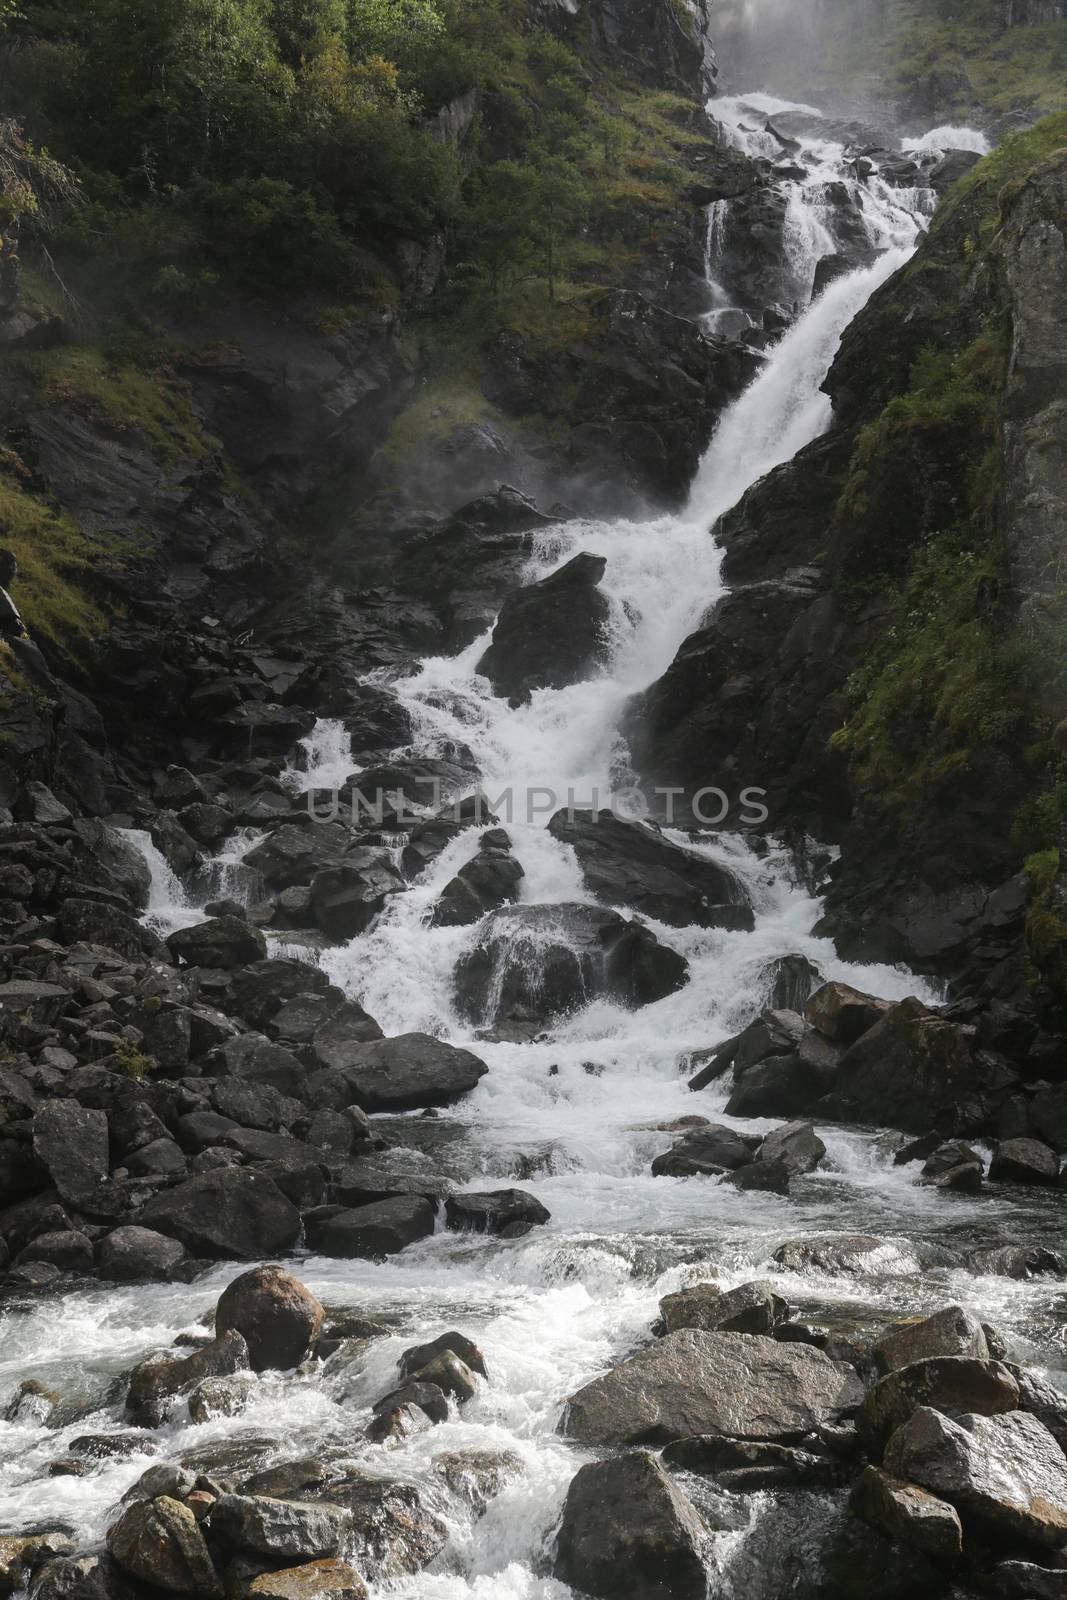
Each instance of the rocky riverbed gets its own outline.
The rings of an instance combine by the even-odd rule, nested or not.
[[[899,138],[756,94],[721,102],[701,308],[669,328],[754,381],[725,407],[683,510],[637,521],[578,519],[503,487],[388,541],[388,559],[295,583],[231,505],[195,535],[212,545],[193,576],[188,503],[157,576],[135,576],[110,651],[91,684],[73,683],[16,624],[0,819],[0,1591],[34,1600],[148,1600],[160,1594],[314,1600],[776,1600],[1067,1593],[1063,1040],[1046,994],[1018,979],[1032,886],[997,850],[960,919],[927,885],[909,909],[907,947],[931,958],[890,965],[903,948],[878,931],[837,949],[823,902],[861,869],[760,801],[804,792],[799,825],[841,824],[840,776],[824,764],[841,634],[828,616],[819,522],[827,483],[839,481],[846,395],[822,389],[845,334],[872,296],[898,293],[900,268],[943,268],[945,242],[922,242],[940,190],[974,164],[983,136],[905,149]],[[740,732],[720,777],[727,812],[709,821],[689,785],[677,817],[634,802],[642,780],[704,777],[724,724]],[[790,695],[817,702],[803,739],[790,741]],[[103,453],[113,489],[131,461]]]

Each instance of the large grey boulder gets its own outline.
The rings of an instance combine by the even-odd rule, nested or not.
[[[561,689],[592,676],[607,655],[610,604],[598,589],[606,567],[605,558],[582,552],[545,579],[518,589],[506,598],[495,625],[491,644],[478,662],[477,671],[489,679],[495,694],[507,698],[513,707],[528,701],[534,689]]]
[[[742,882],[729,870],[666,839],[655,826],[618,817],[611,811],[572,811],[567,809],[556,812],[549,822],[549,830],[557,840],[575,849],[588,889],[606,905],[627,907],[668,925],[751,929],[755,920]]]
[[[920,1407],[932,1407],[944,1411],[997,1415],[1018,1409],[1020,1398],[1019,1385],[1009,1368],[1000,1362],[961,1356],[921,1359],[885,1375],[868,1391],[857,1417],[858,1431],[873,1453]]]
[[[666,1296],[660,1302],[660,1312],[668,1334],[683,1328],[694,1328],[706,1331],[767,1335],[790,1314],[788,1303],[774,1292],[772,1285],[765,1281],[754,1281],[726,1291],[711,1283],[695,1284]]]
[[[400,1196],[351,1209],[342,1209],[320,1216],[309,1217],[307,1223],[307,1245],[314,1252],[337,1258],[380,1260],[433,1233],[435,1226],[434,1206],[422,1196]]]
[[[636,1452],[606,1461],[588,1463],[580,1469],[570,1485],[555,1546],[554,1569],[556,1576],[575,1590],[606,1600],[706,1600],[707,1577],[701,1555],[705,1529],[693,1506],[650,1453]]]
[[[477,1055],[425,1034],[415,1032],[351,1045],[347,1052],[347,1064],[312,1075],[307,1092],[316,1105],[338,1110],[352,1103],[368,1112],[401,1111],[448,1104],[475,1087],[489,1069]]]
[[[954,1505],[965,1520],[971,1519],[990,1531],[1060,1550],[1067,1541],[1067,1459],[1049,1431],[1035,1417],[1021,1411],[994,1417],[964,1414],[952,1419],[926,1407],[920,1409],[891,1437],[884,1456],[884,1469],[895,1477],[916,1483]]]
[[[899,1539],[935,1560],[949,1566],[961,1558],[963,1533],[959,1515],[949,1503],[911,1483],[903,1483],[870,1464],[855,1482],[849,1502],[852,1512],[892,1539]]]
[[[168,936],[166,943],[175,959],[192,966],[231,969],[246,966],[264,959],[267,953],[265,937],[259,929],[241,918],[229,915],[209,919],[204,922],[175,932]]]
[[[226,1168],[197,1175],[158,1195],[145,1206],[139,1218],[141,1224],[178,1240],[194,1255],[215,1259],[256,1260],[289,1252],[300,1234],[300,1213],[268,1175],[250,1169]]]
[[[171,1281],[185,1258],[185,1250],[179,1242],[156,1231],[133,1225],[126,1225],[113,1230],[102,1239],[99,1248],[99,1269],[101,1277],[111,1282]]]
[[[336,1507],[255,1495],[224,1494],[216,1501],[211,1513],[211,1527],[241,1551],[294,1562],[337,1555],[346,1533],[346,1519]]]
[[[791,1441],[854,1411],[863,1398],[863,1388],[854,1370],[808,1345],[779,1343],[766,1337],[683,1329],[670,1334],[572,1395],[567,1402],[561,1431],[582,1443],[608,1445],[662,1444],[696,1434]]]
[[[566,1015],[603,996],[634,1009],[661,999],[683,987],[689,972],[684,957],[658,941],[648,928],[611,910],[576,904],[523,905],[499,911],[485,921],[477,944],[458,961],[455,973],[456,1006],[466,1018],[492,1026],[515,1012],[548,1020]]]
[[[53,1099],[45,1102],[33,1118],[33,1152],[46,1169],[62,1199],[75,1206],[83,1206],[89,1203],[109,1171],[109,1134],[108,1119],[105,1111],[86,1108],[72,1099]]]
[[[988,1360],[991,1354],[983,1325],[961,1306],[954,1305],[945,1308],[929,1317],[907,1323],[885,1335],[872,1346],[871,1354],[878,1372],[883,1375],[918,1361],[944,1356],[970,1357],[981,1361]]]

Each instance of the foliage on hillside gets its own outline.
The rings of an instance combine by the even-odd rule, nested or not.
[[[495,289],[518,274],[537,273],[553,288],[577,258],[584,226],[617,222],[629,199],[642,214],[662,203],[671,175],[627,106],[627,84],[606,85],[598,66],[538,27],[523,0],[150,0],[29,0],[3,28],[2,68],[7,98],[36,138],[78,177],[84,203],[64,219],[58,246],[95,287],[162,307],[210,298],[221,276],[260,291],[318,290],[335,297],[387,304],[396,298],[409,248],[447,237],[450,257]],[[477,118],[459,146],[438,113],[477,90]]]

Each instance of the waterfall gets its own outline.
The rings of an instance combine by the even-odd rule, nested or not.
[[[897,1257],[862,1282],[787,1270],[772,1259],[782,1240],[828,1229],[998,1240],[1000,1232],[1045,1237],[1052,1224],[1040,1197],[940,1196],[893,1163],[891,1142],[872,1130],[825,1129],[830,1161],[790,1196],[740,1192],[713,1179],[652,1178],[649,1162],[670,1143],[669,1123],[694,1112],[724,1120],[725,1093],[689,1094],[683,1069],[691,1056],[733,1035],[765,1005],[776,960],[801,955],[823,973],[892,999],[933,993],[905,971],[846,964],[814,930],[821,910],[773,838],[758,851],[739,835],[705,833],[690,846],[742,879],[756,914],[752,932],[649,924],[658,939],[687,959],[690,979],[678,993],[635,1011],[599,998],[531,1043],[489,1042],[457,1012],[452,988],[457,961],[477,943],[480,927],[432,928],[429,917],[442,889],[477,849],[477,828],[456,836],[407,893],[393,896],[371,930],[321,957],[328,977],[364,1005],[388,1034],[428,1031],[474,1050],[491,1069],[470,1096],[437,1116],[390,1119],[391,1154],[477,1189],[522,1181],[551,1211],[551,1224],[517,1240],[439,1232],[385,1262],[305,1260],[299,1273],[332,1310],[355,1310],[395,1330],[320,1370],[260,1375],[247,1408],[199,1430],[176,1415],[165,1436],[167,1460],[212,1447],[219,1476],[241,1477],[248,1467],[326,1453],[354,1456],[371,1472],[414,1482],[449,1523],[450,1546],[433,1571],[397,1577],[373,1594],[393,1600],[576,1600],[573,1591],[545,1574],[545,1552],[581,1455],[555,1431],[566,1395],[648,1340],[661,1295],[714,1274],[725,1289],[760,1276],[818,1320],[932,1311],[951,1299],[1029,1339],[1058,1288],[956,1274],[950,1287]],[[394,687],[415,725],[415,750],[467,745],[524,870],[521,903],[548,907],[593,902],[574,853],[544,826],[555,805],[601,806],[633,780],[620,723],[626,699],[658,678],[723,588],[712,526],[762,476],[819,436],[831,419],[822,385],[844,330],[876,289],[908,258],[928,215],[929,195],[851,176],[841,146],[812,132],[801,140],[805,177],[782,179],[797,213],[796,268],[807,280],[826,245],[817,192],[828,181],[853,184],[878,260],[832,281],[770,350],[752,386],[722,415],[682,512],[643,521],[572,521],[537,536],[524,575],[534,582],[584,550],[607,558],[603,590],[611,602],[610,656],[601,675],[511,709],[476,671],[489,633],[454,657],[430,657]],[[104,1416],[115,1375],[184,1327],[196,1332],[233,1269],[224,1267],[188,1285],[86,1286],[61,1317],[46,1299],[12,1322],[0,1361],[6,1387],[28,1374],[59,1385],[76,1374],[79,1393]],[[388,1450],[362,1442],[367,1406],[394,1385],[399,1352],[452,1326],[470,1333],[485,1351],[491,1380],[449,1421]],[[48,1480],[51,1511],[94,1539],[147,1461],[115,1456],[85,1476]],[[520,1467],[481,1517],[445,1498],[435,1460],[443,1450],[509,1451]],[[0,1515],[17,1527],[39,1513],[43,1466],[66,1438],[31,1426],[10,1429],[14,1459],[0,1494]],[[751,1595],[744,1555],[767,1522],[763,1496],[747,1502],[735,1528],[710,1538],[716,1593]],[[308,736],[294,788],[329,787],[355,770],[343,721],[327,720]],[[153,872],[149,916],[161,929],[201,917],[146,834],[130,832]],[[716,105],[733,137],[755,152],[776,143],[759,121],[774,111],[813,112],[755,95]],[[729,209],[708,212],[708,277],[715,281]],[[209,872],[238,869],[250,840],[236,835]],[[516,941],[531,938],[516,917]]]

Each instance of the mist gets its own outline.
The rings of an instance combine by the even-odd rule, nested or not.
[[[873,65],[877,44],[897,0],[720,0],[715,9],[714,33],[720,69],[720,89],[733,93],[758,84],[765,89],[801,96],[822,93],[833,65],[839,80],[841,59],[862,64],[865,60]],[[858,98],[869,98],[861,89]]]

